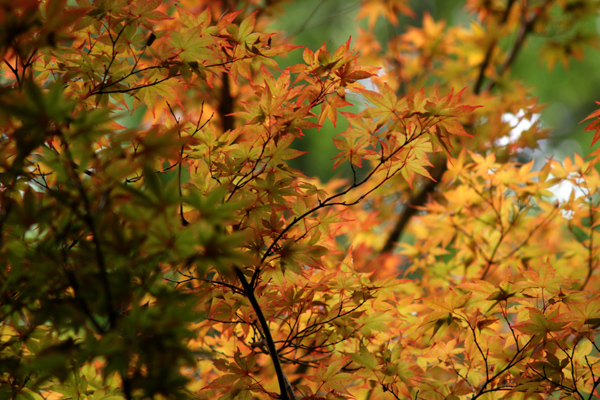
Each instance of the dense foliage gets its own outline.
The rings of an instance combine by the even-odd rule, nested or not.
[[[464,3],[473,20],[469,26],[449,26],[425,14],[421,24],[383,43],[373,40],[377,24],[397,24],[400,15],[415,17],[408,0],[362,0],[357,18],[365,21],[359,37],[334,49],[299,49],[267,27],[280,8],[279,1],[25,0],[3,1],[0,10],[0,152],[0,399],[132,399],[136,398],[265,399],[594,399],[600,384],[600,253],[596,231],[600,221],[600,178],[594,166],[600,153],[537,165],[519,162],[518,156],[547,135],[535,116],[542,109],[529,89],[511,75],[511,67],[532,34],[546,39],[541,56],[549,66],[582,56],[583,46],[596,43],[580,22],[600,10],[597,0],[469,0]],[[339,152],[331,163],[341,177],[325,183],[291,168],[287,162],[303,154],[292,147],[307,129],[346,119],[350,127],[332,138]],[[294,50],[302,52],[303,62],[280,70],[281,57]],[[600,110],[590,115],[587,128],[600,140]],[[559,184],[571,189],[569,198],[555,198],[552,190]],[[523,120],[531,126],[517,137],[512,129]],[[128,127],[132,115],[141,116],[142,122]]]

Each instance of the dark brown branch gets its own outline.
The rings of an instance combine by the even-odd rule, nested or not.
[[[182,145],[179,154],[178,166],[177,175],[178,186],[179,202],[179,210],[182,227],[189,225],[189,222],[185,219],[183,209],[183,198],[181,177],[182,167],[183,154],[185,149],[185,145]],[[181,140],[181,128],[179,123],[180,119],[176,115],[171,106],[167,100],[167,105],[169,109],[170,113],[175,121],[178,129],[178,136]]]
[[[379,171],[381,166],[384,166],[387,161],[393,157],[400,151],[415,140],[421,137],[421,134],[415,136],[410,140],[387,156],[382,156],[378,165],[373,168],[360,182],[355,182],[340,192],[327,198],[323,201],[319,200],[319,204],[310,209],[301,215],[294,218],[279,234],[267,249],[263,255],[260,262],[253,275],[251,282],[253,288],[256,284],[260,271],[260,267],[272,253],[273,249],[277,246],[279,242],[288,231],[299,222],[315,212],[324,208],[339,205],[346,206],[350,206],[358,204],[368,195],[377,189],[399,172],[407,164],[402,162],[402,166],[390,174],[390,170],[380,182],[357,199],[351,202],[341,201],[333,201],[344,196],[352,191],[368,182],[375,173]],[[406,157],[408,158],[410,151]]]
[[[101,334],[105,334],[106,332],[105,328],[96,320],[96,318],[92,312],[84,298],[81,295],[81,286],[74,273],[66,268],[64,268],[64,271],[67,276],[70,285],[73,289],[74,297],[84,313],[89,319],[94,327],[97,333]]]
[[[4,200],[6,199],[2,195],[0,198],[0,249],[2,249],[4,245],[4,225],[10,215],[12,211],[14,202]],[[3,276],[3,281],[5,282],[7,281]],[[11,183],[11,187],[12,185],[13,183]],[[14,182],[14,178],[13,181]]]
[[[488,359],[487,351],[484,353],[478,342],[474,327],[470,327],[472,331],[474,341],[477,346],[478,350],[484,361],[486,368],[486,380],[481,386],[479,391],[470,398],[473,400],[477,399],[487,393],[493,392],[501,390],[506,390],[506,388],[497,387],[493,387],[490,389],[486,389],[492,382],[508,371],[514,366],[525,359],[527,357],[524,351],[527,347],[534,339],[535,335],[530,338],[521,349],[516,352],[510,360],[508,360],[508,364],[492,375],[494,376],[489,376]],[[518,342],[516,342],[517,346],[518,348]]]
[[[222,82],[221,91],[221,95],[218,110],[222,125],[222,131],[226,132],[234,129],[234,118],[231,114],[233,113],[233,106],[234,100],[231,95],[230,88],[230,81],[229,76],[225,71],[221,75]]]
[[[21,80],[18,73],[18,66],[16,61],[15,63],[15,67],[14,67],[5,59],[3,59],[4,63],[8,66],[12,73],[15,75],[18,87],[19,86],[21,86]]]
[[[528,20],[523,19],[517,38],[513,45],[507,58],[503,64],[499,68],[497,75],[501,76],[511,67],[515,60],[524,43],[526,38],[533,30],[534,26],[537,21],[539,14],[535,13],[533,17]],[[496,80],[491,80],[485,88],[484,91],[489,91],[494,88],[498,81]]]
[[[432,174],[435,181],[429,181],[417,194],[413,193],[403,212],[399,215],[396,223],[389,235],[384,246],[380,251],[380,255],[390,253],[394,247],[394,243],[399,241],[408,223],[416,213],[418,208],[422,206],[427,202],[429,195],[433,193],[441,179],[447,168],[446,163],[447,161],[445,157],[440,160]],[[525,41],[527,35],[531,33],[537,19],[537,15],[527,21],[524,20],[516,40],[505,63],[500,67],[498,76],[502,75],[514,62]],[[495,80],[491,80],[482,91],[483,82],[485,78],[485,72],[491,61],[494,49],[498,42],[493,41],[489,47],[484,60],[479,68],[478,78],[474,84],[473,89],[475,94],[492,90],[498,82]],[[502,25],[507,22],[511,9],[515,2],[514,0],[510,0],[500,22]]]
[[[265,340],[275,369],[279,385],[281,400],[291,400],[288,390],[289,382],[283,371],[269,326],[255,295],[252,285],[249,283],[244,274],[240,269],[236,267],[235,271],[243,287],[245,296],[248,298],[256,314],[262,329]],[[295,397],[290,387],[291,394],[295,400]]]
[[[100,274],[100,278],[105,297],[106,309],[109,322],[109,330],[115,326],[117,313],[113,306],[112,292],[109,281],[106,263],[103,251],[99,240],[95,222],[92,214],[90,201],[82,182],[74,167],[75,163],[73,158],[66,138],[60,130],[57,133],[61,139],[64,153],[67,159],[68,171],[74,183],[83,203],[84,209],[84,213],[79,215],[87,226],[92,236],[92,240],[94,247],[96,261]],[[77,212],[76,207],[72,208]]]
[[[412,217],[418,212],[418,208],[426,203],[430,193],[431,194],[447,169],[446,158],[444,157],[435,168],[431,175],[434,180],[428,181],[424,187],[417,193],[413,193],[405,209],[401,214],[394,227],[390,233],[386,242],[380,252],[381,254],[388,253],[392,251],[397,241],[399,241],[406,226]]]
[[[485,72],[490,63],[492,59],[494,50],[497,44],[497,40],[493,40],[488,49],[486,53],[484,61],[480,67],[478,77],[476,82],[474,86],[474,93],[477,94],[481,93],[481,89],[485,78]],[[506,8],[502,18],[500,22],[502,24],[506,23],[510,14],[511,9],[514,4],[515,0],[510,0]],[[504,64],[509,66],[515,60],[510,60],[510,64]],[[492,89],[491,88],[486,88],[486,91]],[[514,54],[516,55],[516,51]]]
[[[104,90],[102,89],[98,91],[92,91],[89,95],[103,94],[120,93],[127,93],[145,88],[151,87],[162,83],[174,77],[180,76],[180,74],[175,74],[175,75],[156,80],[153,82],[147,83],[132,87],[128,88],[111,90]]]
[[[481,91],[481,88],[485,79],[485,72],[491,61],[493,54],[497,41],[493,40],[486,53],[485,58],[480,67],[478,77],[474,85],[474,93],[478,95]]]
[[[593,393],[595,393],[597,388],[600,384],[600,377],[596,377],[593,371],[592,365],[590,363],[588,359],[588,358],[587,354],[585,357],[586,365],[587,365],[591,375],[593,385],[590,391],[590,395],[589,397],[591,398]]]
[[[400,397],[394,392],[393,388],[390,388],[391,385],[386,384],[382,384],[382,390],[385,394],[385,392],[389,392],[393,395],[395,399],[400,400]],[[417,391],[417,395],[418,397],[418,393]]]

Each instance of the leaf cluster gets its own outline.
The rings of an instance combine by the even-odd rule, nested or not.
[[[467,1],[465,6],[472,14],[472,25],[449,27],[425,14],[421,28],[414,27],[379,47],[367,44],[376,22],[398,24],[398,13],[415,16],[405,0],[364,1],[357,16],[368,20],[356,51],[349,40],[333,51],[303,49],[302,63],[280,70],[278,58],[296,48],[279,35],[264,32],[275,2],[245,1],[245,8],[232,12],[213,2],[118,0],[7,3],[0,13],[0,51],[3,61],[0,80],[0,398],[115,398],[446,399],[591,399],[598,396],[600,373],[598,334],[600,322],[598,223],[600,179],[592,161],[577,155],[562,162],[551,159],[538,168],[518,160],[522,148],[534,148],[547,133],[535,118],[541,108],[529,89],[511,76],[510,69],[530,34],[545,36],[553,49],[556,31],[568,37],[560,52],[543,52],[550,64],[578,57],[582,34],[575,33],[578,18],[599,9],[597,1]],[[308,129],[344,118],[350,126],[331,139],[338,150],[331,167],[350,171],[349,178],[323,183],[290,167],[288,161],[303,154],[292,146]],[[509,118],[533,122],[517,139],[510,138],[514,123]],[[558,201],[553,194],[557,185],[569,185],[570,197]],[[135,112],[143,119],[132,126],[124,121]],[[339,110],[349,105],[359,106],[357,113]],[[598,120],[587,127],[598,137]]]

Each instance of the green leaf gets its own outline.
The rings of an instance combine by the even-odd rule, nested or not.
[[[352,355],[352,360],[360,365],[373,371],[377,369],[377,360],[368,350],[365,345],[360,344],[360,353],[356,353]]]

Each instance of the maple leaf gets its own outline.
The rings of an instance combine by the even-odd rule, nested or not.
[[[319,382],[323,389],[327,391],[334,391],[341,394],[348,395],[350,394],[346,386],[355,379],[357,376],[353,374],[345,373],[340,371],[344,365],[348,362],[347,358],[343,358],[329,363],[320,362],[315,375],[308,378],[312,381]]]
[[[600,324],[600,297],[596,295],[589,299],[582,301],[573,301],[568,303],[569,313],[563,313],[556,318],[557,321],[570,323],[574,331],[581,332],[599,324]],[[560,298],[564,299],[566,296],[562,292]]]
[[[375,107],[368,107],[363,113],[366,117],[373,118],[378,118],[378,124],[381,126],[391,120],[403,117],[406,111],[405,100],[399,98],[386,82],[383,86],[380,93],[367,90],[361,91],[362,95]]]
[[[524,277],[526,277],[530,285],[521,284],[520,287],[525,287],[538,288],[548,292],[549,294],[554,295],[564,286],[575,281],[561,277],[555,277],[555,271],[554,269],[547,260],[537,271],[531,270],[523,272]]]
[[[368,25],[371,30],[375,25],[379,16],[382,16],[395,25],[397,25],[398,21],[397,17],[398,13],[413,17],[415,15],[411,8],[407,5],[405,0],[394,0],[390,1],[374,0],[369,0],[364,2],[356,18],[359,19],[364,17],[368,17]]]
[[[352,104],[346,101],[345,98],[337,95],[333,95],[335,96],[326,99],[324,104],[322,104],[321,112],[319,115],[318,123],[319,129],[322,127],[325,120],[329,119],[333,124],[335,128],[337,125],[337,121],[338,109]]]
[[[410,187],[412,188],[412,183],[416,174],[422,175],[429,179],[434,180],[426,168],[432,166],[428,158],[428,153],[430,153],[432,149],[431,143],[427,141],[424,137],[419,137],[413,141],[393,158],[402,159],[403,163],[402,169],[400,171],[402,175],[406,180]]]
[[[547,317],[543,311],[533,308],[528,308],[530,320],[532,322],[525,321],[518,323],[513,326],[515,329],[528,335],[534,336],[539,335],[544,337],[549,333],[559,331],[569,323],[565,322],[561,322],[557,320],[558,314],[558,310],[553,311]]]
[[[478,15],[468,29],[435,19],[424,7],[422,25],[383,42],[378,29],[399,23],[399,14],[413,15],[406,0],[365,0],[357,16],[368,19],[354,50],[349,39],[334,50],[304,48],[301,64],[284,68],[280,58],[295,48],[284,35],[263,32],[273,19],[273,2],[252,2],[252,7],[230,13],[222,2],[156,0],[108,1],[24,0],[3,4],[0,21],[8,34],[1,37],[3,86],[0,92],[0,176],[1,310],[11,316],[0,326],[2,379],[12,384],[12,397],[91,397],[322,398],[389,398],[540,397],[587,398],[597,385],[595,337],[599,327],[597,228],[600,224],[600,174],[592,167],[600,158],[600,150],[593,152],[591,162],[578,155],[548,162],[538,171],[514,158],[545,135],[537,126],[523,131],[520,138],[503,145],[515,127],[508,114],[523,122],[541,111],[532,91],[516,81],[512,66],[533,32],[540,35],[542,55],[552,62],[569,62],[594,40],[577,29],[596,9],[589,1],[562,1],[542,7],[534,2],[468,0],[466,7]],[[303,153],[295,148],[308,129],[344,119],[350,128],[334,136],[334,169],[349,160],[351,176],[324,183],[288,163]],[[600,138],[600,113],[592,112],[586,120],[595,145]],[[574,190],[556,205],[551,188],[564,182]],[[357,111],[339,111],[355,98],[364,103]],[[63,338],[77,326],[77,341]]]
[[[367,347],[361,344],[360,347],[360,352],[352,355],[352,360],[358,364],[371,370],[377,369],[377,361],[375,357],[367,348]]]
[[[362,132],[349,129],[343,133],[338,135],[341,139],[334,138],[333,140],[335,145],[340,151],[334,158],[335,161],[333,167],[335,169],[344,162],[348,160],[354,165],[360,168],[362,167],[362,160],[364,156],[372,153],[372,150],[369,150],[370,143],[369,138],[362,134]]]
[[[422,29],[410,27],[406,33],[402,35],[403,40],[413,43],[416,47],[424,48],[422,47],[432,47],[437,45],[444,30],[446,25],[446,21],[440,21],[436,23],[429,13],[427,11],[423,17],[423,25]]]
[[[581,121],[580,123],[590,119],[597,118],[586,125],[585,131],[594,131],[594,136],[592,140],[592,147],[600,138],[600,109],[593,112]],[[588,169],[600,162],[600,150],[596,150],[586,157],[591,159]],[[600,102],[595,102],[599,105],[600,105]]]

